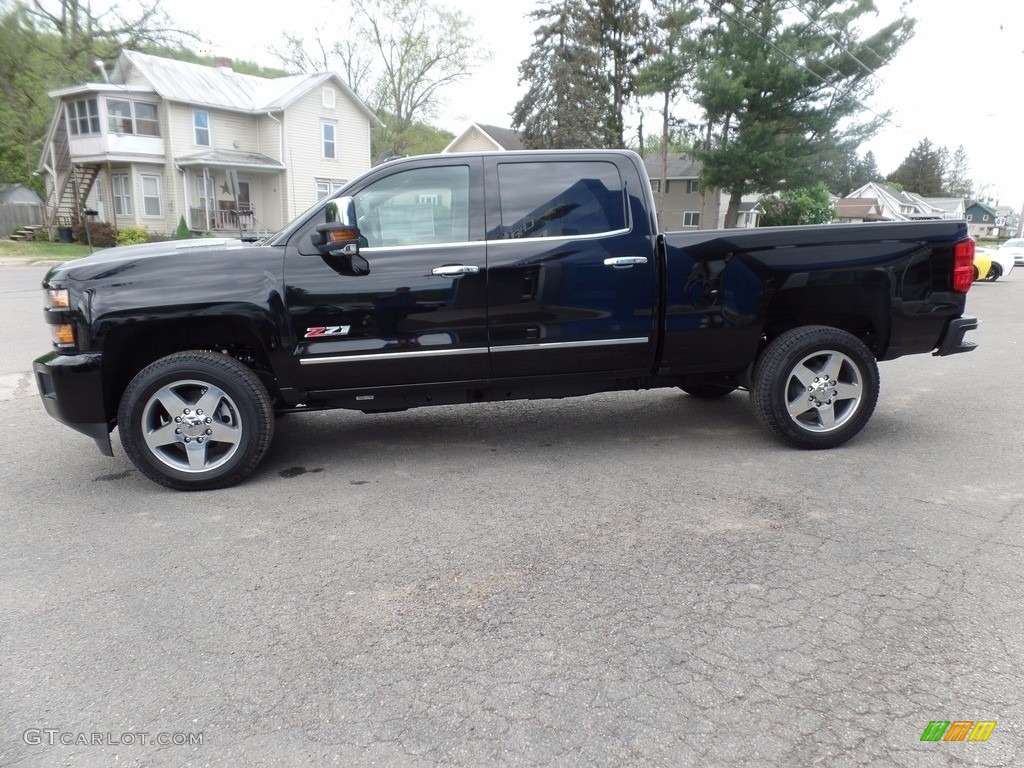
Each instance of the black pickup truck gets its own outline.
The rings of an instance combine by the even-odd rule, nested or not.
[[[838,446],[857,434],[872,415],[879,389],[877,362],[915,353],[947,355],[975,348],[964,336],[978,321],[962,314],[974,274],[974,246],[963,221],[946,221],[659,233],[650,184],[639,156],[627,151],[559,151],[437,155],[402,159],[372,169],[265,241],[197,240],[117,248],[56,267],[45,277],[46,321],[52,326],[55,349],[33,363],[44,407],[54,418],[95,439],[104,455],[112,455],[109,433],[117,425],[124,450],[141,473],[168,487],[194,491],[234,485],[256,468],[271,443],[276,414],[327,408],[380,412],[430,405],[575,396],[604,391],[675,387],[702,399],[748,389],[758,421],[784,442],[805,450]]]

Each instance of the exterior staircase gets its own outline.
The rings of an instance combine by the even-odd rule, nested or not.
[[[66,128],[62,120],[53,138],[53,146],[57,148],[53,158],[52,177],[55,181],[49,190],[44,205],[44,220],[53,238],[56,228],[70,226],[81,218],[87,199],[100,172],[99,164],[83,165],[76,165],[71,162],[70,149]]]

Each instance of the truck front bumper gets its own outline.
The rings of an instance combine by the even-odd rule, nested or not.
[[[972,351],[978,346],[975,342],[964,341],[964,335],[969,331],[978,329],[979,323],[978,319],[974,317],[961,317],[949,321],[938,348],[933,352],[933,356],[943,356]]]
[[[33,367],[37,387],[45,409],[49,415],[69,427],[94,439],[101,453],[107,456],[113,456],[109,435],[113,424],[106,418],[102,382],[102,356],[99,352],[74,355],[61,355],[54,352],[34,360]]]

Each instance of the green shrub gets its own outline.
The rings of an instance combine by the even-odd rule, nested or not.
[[[137,226],[125,226],[117,230],[116,239],[117,245],[121,246],[141,244],[149,242],[149,233],[146,228]]]
[[[117,244],[116,231],[110,223],[93,221],[88,223],[89,231],[88,236],[82,222],[78,221],[72,225],[72,235],[75,241],[81,244],[88,244],[91,237],[91,242],[94,247],[112,247]]]
[[[185,221],[184,216],[181,216],[178,225],[174,234],[174,240],[190,239],[192,238],[192,234]]]
[[[32,239],[37,242],[50,242],[50,232],[46,229],[39,229],[33,235]]]

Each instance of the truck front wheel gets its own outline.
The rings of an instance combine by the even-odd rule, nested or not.
[[[178,490],[207,490],[230,486],[242,480],[256,467],[269,448],[274,426],[272,402],[266,389],[253,371],[227,355],[200,351],[187,351],[161,358],[144,369],[131,381],[122,398],[118,414],[118,425],[122,445],[129,458],[142,474],[161,485]]]
[[[768,344],[756,364],[750,394],[757,418],[769,431],[788,444],[803,449],[825,449],[841,445],[858,433],[870,419],[876,404],[879,390],[879,374],[874,356],[864,343],[850,333],[828,326],[803,326],[784,332]]]

